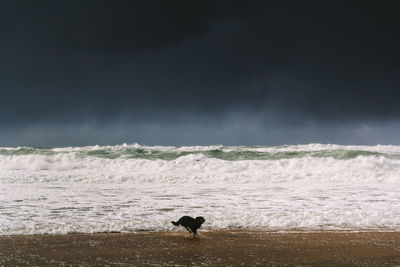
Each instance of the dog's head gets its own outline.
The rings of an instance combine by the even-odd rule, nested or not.
[[[195,219],[200,225],[204,223],[206,221],[203,217],[199,216],[201,217],[196,217],[196,219]]]

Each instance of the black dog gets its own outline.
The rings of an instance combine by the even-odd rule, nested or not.
[[[196,217],[195,219],[189,216],[183,216],[177,221],[179,222],[171,221],[171,222],[173,225],[178,226],[180,225],[185,227],[189,232],[189,233],[193,233],[194,236],[197,236],[197,229],[201,227],[201,226],[205,221],[206,220],[202,217]]]

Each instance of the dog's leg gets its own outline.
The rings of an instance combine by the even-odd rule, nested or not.
[[[190,227],[185,226],[185,227],[189,233],[192,233],[191,229],[188,228]]]
[[[195,229],[191,229],[194,236],[195,237],[197,237],[198,236],[196,227]]]

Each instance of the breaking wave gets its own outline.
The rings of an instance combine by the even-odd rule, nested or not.
[[[400,146],[348,146],[316,144],[272,147],[252,146],[206,146],[174,147],[130,145],[116,146],[98,146],[55,148],[49,149],[24,147],[14,148],[0,148],[0,234],[62,233],[75,232],[158,230],[174,230],[168,221],[183,215],[203,216],[207,218],[206,229],[244,227],[270,229],[274,228],[285,229],[297,228],[308,229],[346,229],[375,228],[400,229],[400,211],[397,207],[400,200],[400,190],[397,185],[400,181]]]

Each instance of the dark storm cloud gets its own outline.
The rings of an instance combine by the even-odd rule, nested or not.
[[[400,23],[395,2],[374,3],[367,1],[123,1],[21,1],[0,2],[0,121],[2,125],[13,125],[38,123],[69,124],[90,122],[105,123],[123,120],[133,123],[142,121],[185,122],[192,120],[192,115],[208,117],[212,121],[224,120],[239,112],[255,117],[261,125],[296,125],[308,121],[320,123],[355,122],[397,120],[400,115],[399,94],[400,80],[400,41],[398,34]]]

